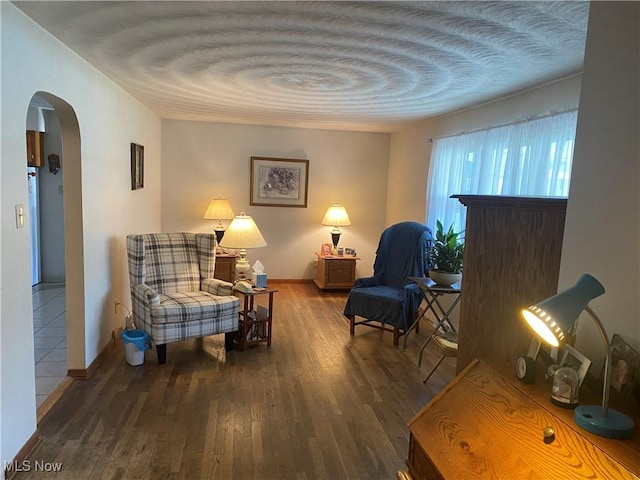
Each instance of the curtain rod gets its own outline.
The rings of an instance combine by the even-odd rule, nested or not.
[[[541,119],[560,115],[578,110],[578,108],[574,107],[570,108],[542,113],[523,118],[510,122],[483,127],[440,136],[427,138],[427,143],[433,143],[434,140],[454,137],[474,133],[515,125]]]

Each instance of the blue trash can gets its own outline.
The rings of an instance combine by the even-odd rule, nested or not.
[[[136,366],[140,365],[144,363],[144,351],[151,348],[151,338],[146,332],[136,329],[128,329],[122,331],[121,336],[125,344],[125,348],[126,360],[129,365]]]

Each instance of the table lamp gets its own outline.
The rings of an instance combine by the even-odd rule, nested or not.
[[[632,419],[620,412],[608,408],[610,387],[612,353],[610,343],[602,323],[596,314],[588,305],[591,300],[603,294],[605,290],[601,283],[590,274],[583,274],[578,280],[574,286],[555,295],[535,305],[522,310],[522,316],[535,333],[551,346],[558,347],[564,340],[565,334],[571,330],[583,310],[587,312],[598,328],[606,347],[602,406],[588,405],[579,406],[575,409],[574,420],[581,428],[600,436],[617,439],[627,439],[633,435],[634,424]]]
[[[234,213],[229,203],[226,199],[216,198],[218,199],[212,199],[209,204],[203,217],[205,219],[209,219],[218,220],[218,223],[214,229],[216,237],[217,243],[219,245],[225,233],[225,228],[221,220],[230,220],[234,218]]]
[[[348,214],[344,206],[335,204],[328,208],[322,221],[322,225],[332,226],[334,227],[331,232],[333,247],[332,255],[337,255],[337,246],[341,235],[340,226],[347,226],[351,224]]]
[[[243,212],[238,216],[234,217],[229,226],[221,242],[222,247],[240,249],[238,260],[237,258],[236,269],[239,280],[247,280],[247,274],[251,268],[247,259],[247,249],[265,247],[267,244],[252,217],[247,215]]]

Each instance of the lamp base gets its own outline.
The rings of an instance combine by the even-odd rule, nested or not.
[[[252,269],[247,259],[247,253],[246,249],[240,249],[239,256],[236,263],[236,273],[239,281],[248,281],[248,272]]]
[[[582,428],[597,435],[609,438],[618,439],[627,439],[632,437],[634,429],[634,423],[631,418],[618,411],[609,408],[605,417],[603,410],[601,406],[591,405],[584,405],[576,408],[574,415],[574,421]]]
[[[332,253],[334,256],[338,255],[338,251],[337,248],[341,234],[341,233],[337,227],[336,228],[337,232],[333,231],[331,232],[333,248]]]
[[[225,229],[216,229],[214,231],[216,238],[216,253],[218,254],[223,252],[223,250],[220,246],[220,242],[221,242],[225,233]]]

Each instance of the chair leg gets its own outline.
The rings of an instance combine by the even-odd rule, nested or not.
[[[355,315],[351,315],[349,316],[350,324],[350,335],[353,336],[355,331]]]
[[[225,335],[225,349],[226,351],[230,351],[234,348],[233,347],[234,338],[237,332],[226,332]]]
[[[161,345],[156,345],[157,354],[158,362],[161,366],[162,365],[166,363],[166,357],[167,347],[166,343]]]
[[[393,334],[393,346],[398,346],[399,344],[399,342],[400,332],[398,327],[394,327]]]
[[[426,383],[444,359],[446,355],[442,355],[433,368],[427,376],[423,381],[423,383]]]

